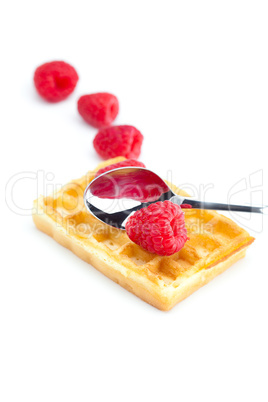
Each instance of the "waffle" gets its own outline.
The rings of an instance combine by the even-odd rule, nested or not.
[[[108,277],[143,300],[161,310],[169,310],[175,305],[231,266],[235,262],[245,256],[246,249],[255,240],[247,232],[225,216],[221,215],[214,211],[189,209],[185,211],[186,226],[190,239],[180,251],[172,256],[164,257],[149,253],[131,241],[124,231],[111,227],[101,222],[87,212],[83,200],[83,194],[87,185],[94,177],[96,171],[105,166],[126,159],[121,157],[106,161],[80,179],[71,182],[64,186],[55,195],[45,197],[41,196],[34,202],[33,219],[38,229],[52,237],[59,243],[69,249],[79,257],[93,266]],[[169,184],[177,194],[188,196],[185,192]]]

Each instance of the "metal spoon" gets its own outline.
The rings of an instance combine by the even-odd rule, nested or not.
[[[130,214],[155,202],[168,200],[178,205],[187,204],[190,208],[200,209],[221,210],[242,212],[267,213],[268,206],[255,206],[237,205],[209,202],[205,202],[182,196],[176,195],[158,175],[148,169],[139,167],[122,167],[105,172],[94,179],[87,187],[84,193],[84,202],[89,212],[102,222],[114,227],[125,230],[125,222]]]

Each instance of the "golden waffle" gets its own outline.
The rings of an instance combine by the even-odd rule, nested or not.
[[[149,253],[131,241],[124,231],[110,227],[99,221],[86,211],[83,200],[83,194],[86,187],[93,178],[98,169],[125,159],[121,157],[106,161],[80,179],[70,182],[54,195],[46,197],[41,196],[34,202],[33,215],[34,222],[38,228],[52,237],[59,243],[69,249],[82,259],[92,265],[111,279],[150,304],[162,310],[168,310],[229,267],[240,258],[244,257],[247,247],[255,240],[247,232],[225,216],[209,210],[185,210],[186,225],[190,239],[180,251],[172,256],[164,257]],[[172,186],[173,191],[181,195],[188,195],[176,187]]]

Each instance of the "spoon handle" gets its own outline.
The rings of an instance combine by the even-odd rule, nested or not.
[[[268,212],[268,206],[260,206],[242,205],[226,204],[222,203],[208,202],[204,202],[188,198],[184,198],[184,199],[180,196],[174,196],[169,200],[175,203],[180,205],[183,204],[187,204],[191,206],[192,208],[197,209],[223,210],[228,211],[246,212],[255,213],[267,214]]]

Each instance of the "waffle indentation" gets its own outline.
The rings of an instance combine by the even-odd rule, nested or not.
[[[107,232],[104,231],[97,233],[96,232],[93,236],[94,238],[97,242],[102,244],[106,247],[111,250],[116,250],[120,248],[124,242],[124,241],[120,235],[118,236],[114,236],[110,233],[106,231]]]
[[[124,259],[130,260],[136,265],[144,265],[156,258],[156,255],[150,253],[144,250],[139,246],[135,244],[131,243],[132,244],[127,244],[122,250],[119,255]]]

